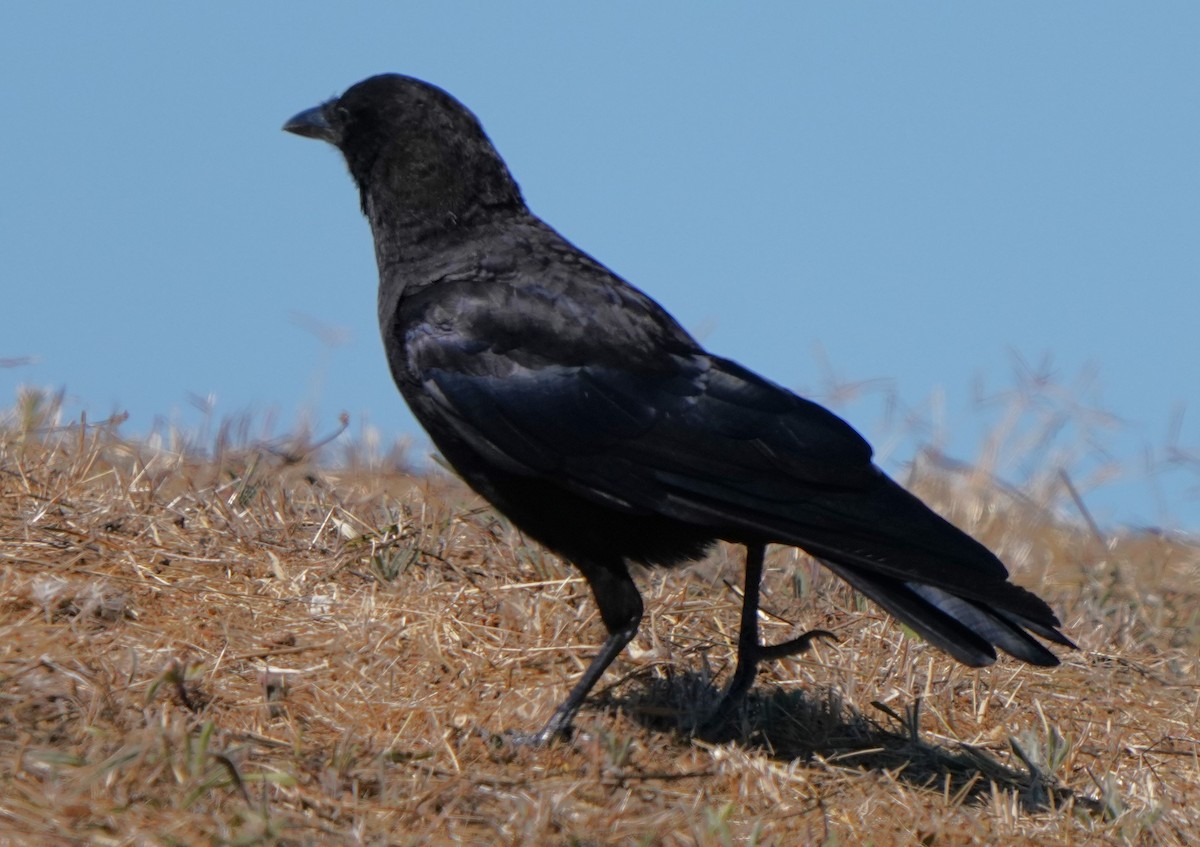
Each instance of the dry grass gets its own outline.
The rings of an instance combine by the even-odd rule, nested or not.
[[[735,743],[713,745],[690,738],[685,730],[714,703],[731,663],[738,604],[739,552],[723,549],[693,569],[640,575],[649,613],[641,635],[610,671],[578,721],[578,738],[546,749],[509,749],[492,735],[508,728],[536,729],[566,691],[603,635],[592,603],[574,570],[529,544],[454,481],[367,467],[327,470],[249,450],[203,460],[124,441],[106,426],[50,431],[25,419],[0,431],[0,844],[565,844],[598,845],[1185,844],[1200,828],[1199,551],[1181,540],[1150,534],[1106,537],[1049,520],[1045,511],[973,474],[924,471],[914,483],[924,496],[1002,554],[1020,580],[1051,600],[1082,649],[1048,671],[1005,661],[980,672],[958,666],[906,634],[795,550],[773,550],[765,586],[765,637],[776,642],[810,626],[836,630],[842,641],[764,668]]]

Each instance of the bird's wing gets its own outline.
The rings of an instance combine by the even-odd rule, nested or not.
[[[415,361],[429,363],[420,370],[426,393],[465,441],[507,471],[541,477],[584,496],[638,512],[660,514],[739,535],[784,541],[807,547],[817,555],[859,547],[872,566],[898,577],[916,576],[954,588],[964,580],[959,566],[938,573],[946,559],[944,538],[929,539],[930,551],[903,526],[915,518],[925,524],[926,507],[898,489],[884,488],[884,503],[871,496],[886,478],[871,464],[871,447],[842,419],[733,363],[700,353],[658,356],[641,369],[613,364],[555,364],[479,348],[475,340],[443,332],[418,339]],[[965,545],[978,576],[1004,579],[1004,567],[972,542]],[[892,533],[904,539],[909,556],[875,554]],[[447,355],[446,345],[463,346],[458,355]]]
[[[941,518],[872,465],[870,446],[839,417],[730,361],[707,355],[697,347],[624,358],[609,352],[539,348],[534,328],[526,345],[495,350],[475,335],[425,322],[408,343],[428,400],[437,405],[440,417],[481,456],[508,472],[537,477],[586,498],[634,513],[662,515],[709,528],[726,539],[773,541],[802,547],[936,644],[970,665],[985,664],[995,658],[990,642],[1027,661],[1052,665],[1055,657],[1023,631],[1027,627],[1046,638],[1067,643],[1050,608],[1035,595],[1008,582],[1006,568],[989,550]]]
[[[515,472],[548,477],[607,499],[627,494],[629,508],[662,514],[672,493],[715,488],[719,499],[741,492],[751,499],[795,500],[798,486],[858,487],[871,472],[871,447],[838,416],[728,361],[709,356],[654,303],[627,286],[568,291],[467,283],[436,285],[407,306],[401,320],[405,361],[423,392],[474,448]]]

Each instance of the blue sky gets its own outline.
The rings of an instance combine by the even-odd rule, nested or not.
[[[0,102],[5,128],[0,168],[0,264],[6,304],[0,359],[33,361],[0,369],[0,407],[12,407],[19,384],[66,389],[69,415],[129,411],[128,434],[147,433],[162,419],[199,426],[191,396],[214,397],[217,417],[251,413],[285,428],[303,413],[325,432],[342,412],[390,437],[421,434],[390,383],[375,322],[375,271],[368,230],[335,150],[279,131],[284,119],[373,73],[400,70],[447,88],[479,115],[538,215],[668,308],[713,349],[836,408],[880,447],[883,463],[901,477],[919,442],[933,439],[955,458],[973,461],[1010,406],[979,397],[1032,397],[1021,431],[1035,434],[1061,411],[1068,422],[1048,448],[1024,450],[1000,469],[1012,482],[1064,462],[1102,523],[1200,528],[1200,470],[1167,462],[1173,447],[1200,453],[1196,324],[1200,316],[1200,11],[1198,3],[760,3],[442,3],[100,4],[64,1],[0,7]],[[1089,476],[1112,463],[1122,474],[1095,486]],[[835,383],[863,385],[856,399],[831,394]]]

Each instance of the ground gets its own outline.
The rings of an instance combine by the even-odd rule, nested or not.
[[[123,439],[115,425],[50,427],[12,420],[0,440],[0,844],[413,844],[600,845],[1187,844],[1200,827],[1200,547],[1171,533],[1105,531],[1051,512],[971,470],[927,467],[907,482],[941,512],[998,552],[1019,582],[1047,598],[1078,645],[1057,668],[1032,668],[1004,658],[986,670],[963,668],[921,642],[797,550],[772,548],[764,586],[764,636],[776,642],[816,626],[838,634],[803,657],[766,665],[729,742],[702,742],[689,732],[716,702],[731,669],[739,602],[741,550],[725,546],[694,567],[637,574],[648,608],[642,632],[596,687],[572,740],[542,748],[512,747],[504,731],[537,729],[568,690],[604,636],[591,599],[575,570],[527,540],[456,481],[443,473],[411,475],[394,461],[317,463],[301,451],[249,447],[194,452]]]

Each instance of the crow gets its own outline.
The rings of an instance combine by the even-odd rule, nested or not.
[[[939,649],[969,666],[988,666],[1001,650],[1031,665],[1056,666],[1058,658],[1033,636],[1074,648],[1048,604],[1009,581],[1007,569],[988,549],[939,516],[873,465],[871,447],[851,426],[828,410],[699,345],[663,307],[562,237],[527,208],[519,188],[476,117],[447,91],[413,77],[385,73],[355,84],[339,97],[293,116],[282,129],[331,143],[344,157],[372,231],[379,274],[378,313],[390,373],[406,402],[448,464],[520,530],[575,565],[590,586],[609,636],[582,676],[542,729],[524,739],[539,744],[567,735],[591,688],[638,630],[644,605],[627,565],[672,566],[701,558],[719,538],[746,547],[745,585],[736,669],[715,714],[726,716],[752,685],[758,661],[800,653],[825,632],[815,629],[778,646],[758,643],[757,610],[765,544],[800,547]]]

